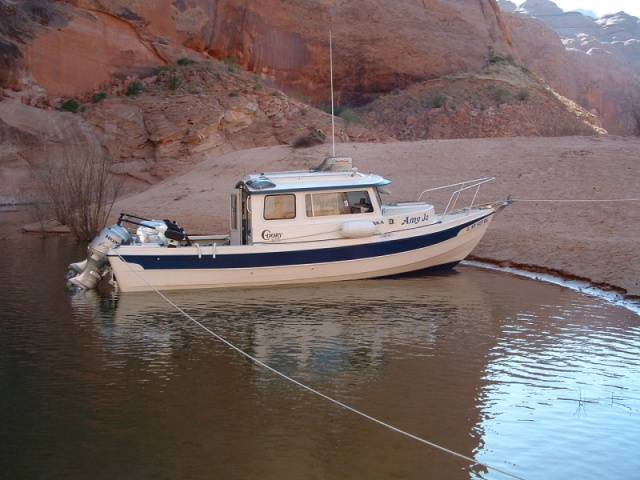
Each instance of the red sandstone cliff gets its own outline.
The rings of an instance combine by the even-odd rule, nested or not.
[[[310,106],[329,102],[329,29],[334,39],[334,76],[338,105],[374,105],[388,95],[387,113],[399,110],[394,92],[412,86],[448,98],[442,109],[429,107],[405,116],[385,115],[371,119],[371,125],[338,122],[338,137],[342,140],[387,141],[391,131],[400,138],[426,138],[594,133],[598,121],[558,97],[533,95],[529,102],[510,79],[475,78],[473,73],[497,57],[520,61],[511,37],[520,33],[499,10],[495,0],[285,0],[241,3],[227,0],[160,0],[149,2],[132,0],[0,1],[0,186],[0,201],[22,200],[33,189],[27,170],[56,153],[55,144],[107,151],[113,163],[113,172],[126,175],[132,188],[142,188],[183,170],[209,156],[253,146],[288,144],[311,131],[330,135],[330,117]],[[76,114],[56,111],[68,99],[78,102]],[[126,95],[128,87],[138,81],[146,90],[140,95]],[[477,98],[456,97],[451,88],[467,92],[461,81]],[[469,75],[465,80],[437,79],[461,73]],[[564,73],[567,86],[575,85],[570,69]],[[504,102],[502,90],[518,101]],[[530,91],[545,90],[534,81]],[[194,59],[192,66],[177,60]],[[107,98],[94,101],[96,92]]]
[[[242,68],[272,81],[280,88],[317,100],[327,101],[329,80],[328,35],[332,31],[335,44],[334,78],[345,100],[365,98],[421,80],[436,78],[451,73],[474,70],[482,66],[491,52],[514,54],[511,43],[495,0],[472,0],[464,3],[447,0],[315,0],[243,2],[224,0],[158,1],[150,2],[130,1],[72,0],[65,2],[44,2],[38,17],[28,10],[33,32],[28,42],[23,38],[12,42],[21,52],[12,59],[10,70],[24,72],[20,79],[4,80],[2,88],[41,86],[49,96],[73,96],[95,88],[117,76],[149,74],[152,68],[190,54],[205,54],[219,59],[235,57]],[[6,23],[17,7],[7,0],[2,0]],[[50,25],[50,17],[55,19],[55,25]]]
[[[551,0],[527,0],[517,9],[511,1],[501,1],[500,6],[507,11],[503,15],[519,57],[526,66],[539,75],[557,91],[598,116],[607,131],[615,134],[640,135],[640,20],[622,12],[595,19],[578,12],[564,12]]]

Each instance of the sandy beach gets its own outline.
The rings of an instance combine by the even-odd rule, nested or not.
[[[496,180],[481,190],[480,200],[498,204],[510,194],[515,201],[496,217],[487,234],[472,254],[473,259],[587,280],[600,287],[614,289],[631,297],[640,297],[640,137],[597,136],[589,137],[478,139],[470,140],[435,140],[379,144],[361,143],[336,144],[336,154],[352,156],[359,171],[379,173],[393,180],[389,201],[414,200],[427,188],[485,176],[495,176]],[[269,147],[235,152],[203,162],[185,174],[167,180],[142,193],[118,201],[113,210],[114,221],[120,211],[154,218],[175,220],[190,234],[228,232],[228,194],[245,173],[309,168],[317,166],[333,150],[330,143],[309,149],[295,150],[289,147]],[[444,208],[443,198],[431,198],[439,212]]]

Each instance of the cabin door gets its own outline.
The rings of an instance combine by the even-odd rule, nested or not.
[[[232,192],[231,197],[231,213],[230,217],[231,223],[230,227],[231,231],[231,245],[245,245],[251,242],[250,225],[249,197],[245,189],[239,188]]]
[[[241,203],[241,233],[242,245],[246,245],[252,243],[251,232],[251,218],[250,197],[245,190],[242,190],[240,199]]]

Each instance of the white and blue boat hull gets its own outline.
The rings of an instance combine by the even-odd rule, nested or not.
[[[268,243],[245,246],[214,245],[204,246],[194,245],[170,249],[156,246],[122,245],[108,251],[108,259],[119,289],[124,292],[151,290],[272,286],[276,285],[341,281],[388,276],[434,268],[451,268],[468,256],[487,230],[495,211],[491,207],[414,229],[383,233],[362,239],[339,239],[310,243]]]

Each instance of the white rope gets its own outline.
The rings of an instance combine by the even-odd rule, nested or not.
[[[510,202],[548,203],[603,203],[626,202],[636,202],[640,201],[640,198],[630,198],[628,199],[510,199]]]
[[[371,421],[389,429],[426,445],[462,459],[468,462],[472,465],[478,465],[498,472],[518,480],[525,480],[524,478],[509,472],[476,460],[400,429],[358,410],[294,379],[268,365],[247,353],[190,315],[153,286],[137,271],[130,267],[128,263],[116,250],[118,256],[146,285],[185,317],[218,340],[259,366],[284,379],[324,399]]]

